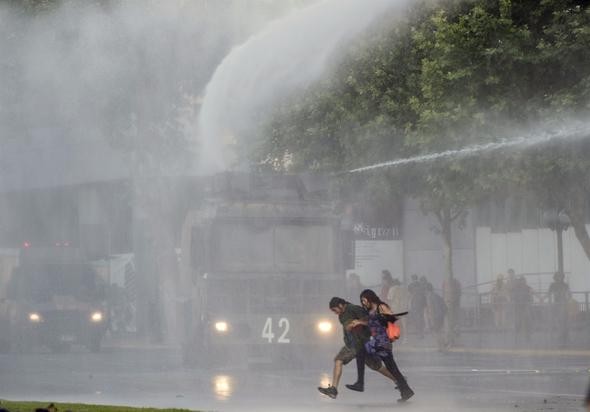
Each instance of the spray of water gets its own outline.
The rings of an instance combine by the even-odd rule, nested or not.
[[[400,159],[383,162],[350,170],[349,173],[365,172],[377,169],[394,167],[408,164],[429,162],[437,160],[467,157],[477,154],[487,152],[508,148],[523,149],[545,143],[564,140],[576,140],[590,137],[590,124],[576,123],[571,123],[567,126],[564,126],[557,129],[547,130],[543,130],[510,138],[503,138],[497,141],[483,144],[468,146],[463,148]]]
[[[352,38],[365,28],[379,15],[387,10],[404,7],[408,0],[325,0],[293,13],[272,23],[263,31],[232,51],[217,68],[207,87],[200,113],[193,131],[198,137],[200,144],[200,154],[199,171],[206,173],[222,170],[231,160],[232,154],[226,152],[226,143],[231,142],[234,134],[241,134],[251,126],[256,115],[279,97],[306,86],[321,76],[338,46]]]

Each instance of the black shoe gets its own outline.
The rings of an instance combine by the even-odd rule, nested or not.
[[[346,384],[345,386],[349,389],[354,391],[363,392],[364,390],[364,384],[362,384],[358,382],[357,382],[353,384]]]
[[[336,388],[332,386],[328,386],[327,388],[322,387],[318,387],[319,392],[330,397],[330,398],[335,399],[337,396],[338,392]]]
[[[408,386],[408,388],[402,391],[401,394],[401,398],[396,402],[401,402],[399,403],[405,402],[411,398],[413,395],[414,397],[414,391],[410,388]]]

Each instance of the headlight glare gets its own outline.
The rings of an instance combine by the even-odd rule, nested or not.
[[[96,323],[101,322],[102,322],[103,318],[103,316],[102,312],[98,311],[91,313],[91,321]]]
[[[36,312],[31,312],[28,317],[29,321],[33,323],[37,323],[41,322],[42,319],[40,314]]]
[[[318,331],[323,334],[328,334],[332,331],[333,327],[332,323],[328,321],[320,321],[319,323],[318,321],[317,327]]]
[[[229,327],[228,323],[224,321],[219,321],[214,324],[214,326],[216,331],[220,333],[225,333],[228,331]]]

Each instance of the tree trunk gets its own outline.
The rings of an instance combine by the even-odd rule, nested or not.
[[[569,218],[576,236],[588,259],[590,259],[590,237],[586,228],[586,222],[585,215],[586,205],[585,192],[581,190],[570,197],[570,201],[568,206],[565,211]]]
[[[438,216],[441,227],[441,235],[443,239],[443,251],[445,270],[444,277],[444,281],[447,286],[446,289],[446,296],[443,296],[448,309],[447,312],[446,339],[447,345],[453,345],[455,326],[456,322],[454,310],[451,310],[452,306],[453,272],[452,230],[452,225],[453,219],[451,209],[447,208],[442,210]]]

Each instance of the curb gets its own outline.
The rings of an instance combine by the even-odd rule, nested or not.
[[[452,347],[443,353],[465,353],[476,354],[499,355],[524,356],[537,356],[570,357],[590,357],[590,350],[583,350],[565,349],[561,350],[537,349],[510,349],[488,348]],[[436,347],[415,348],[397,348],[396,352],[412,352],[416,353],[433,352],[440,352]]]

